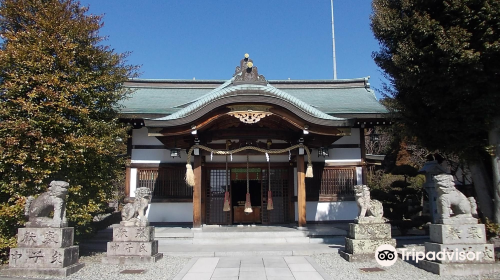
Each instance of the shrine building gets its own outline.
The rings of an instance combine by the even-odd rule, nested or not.
[[[137,187],[148,187],[152,192],[152,201],[147,214],[150,222],[174,223],[191,223],[194,228],[210,225],[261,224],[270,225],[295,224],[302,228],[308,223],[354,220],[358,213],[353,187],[358,184],[366,184],[365,128],[388,125],[387,110],[377,100],[367,78],[339,80],[266,80],[246,54],[230,80],[150,80],[134,79],[125,83],[125,87],[133,90],[130,98],[123,101],[120,115],[122,120],[133,125],[128,145],[129,163],[126,169],[126,195],[133,197]]]

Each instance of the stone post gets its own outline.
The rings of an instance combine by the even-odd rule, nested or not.
[[[140,262],[155,262],[162,258],[163,254],[158,252],[158,241],[153,239],[155,230],[153,226],[149,226],[148,218],[145,216],[151,197],[151,192],[149,188],[141,187],[136,190],[134,201],[126,205],[122,210],[122,220],[119,226],[113,227],[113,241],[107,243],[107,256],[102,258],[102,263],[117,264],[132,264]]]
[[[10,250],[9,259],[9,268],[0,271],[1,274],[12,276],[54,276],[65,277],[76,272],[85,265],[79,262],[79,246],[73,245],[74,241],[74,229],[71,227],[67,227],[66,216],[66,199],[68,183],[61,181],[52,181],[49,186],[48,191],[42,194],[35,199],[31,196],[27,200],[25,212],[29,219],[26,224],[26,228],[19,228],[18,231],[17,247]],[[48,216],[53,211],[53,217]]]
[[[419,170],[419,173],[425,174],[426,180],[424,184],[424,188],[428,195],[429,201],[429,209],[431,220],[433,224],[437,223],[438,218],[437,205],[437,195],[435,183],[433,180],[434,176],[439,174],[448,173],[436,160],[432,161],[429,161],[425,163],[421,170]]]
[[[383,217],[383,210],[382,203],[376,200],[371,200],[369,188],[365,185],[357,185],[354,187],[356,200],[359,211],[358,217],[354,222],[349,224],[349,233],[345,240],[345,251],[339,250],[339,254],[345,259],[350,262],[363,262],[375,260],[375,252],[380,245],[389,244],[396,248],[396,240],[391,238],[391,226]]]
[[[479,275],[500,272],[500,267],[495,263],[494,250],[493,244],[486,243],[486,234],[484,224],[478,224],[478,220],[474,217],[477,213],[475,200],[472,198],[468,198],[454,187],[453,176],[445,174],[434,176],[437,193],[437,205],[438,215],[437,224],[430,225],[430,242],[425,242],[426,259],[418,263],[422,269],[440,275],[454,275],[458,276]],[[438,257],[438,252],[443,256],[440,260]]]

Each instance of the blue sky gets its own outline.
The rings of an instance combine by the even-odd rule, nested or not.
[[[109,37],[107,43],[118,52],[130,51],[129,63],[141,65],[141,79],[230,79],[237,65],[245,53],[249,53],[260,73],[268,79],[333,79],[330,0],[254,0],[250,1],[236,0],[145,0],[141,1],[123,0],[81,0],[81,4],[90,7],[89,13],[103,15],[104,26],[99,34]],[[369,76],[372,88],[381,90],[383,79],[382,74],[371,58],[372,52],[378,50],[378,43],[373,37],[369,24],[369,17],[371,13],[371,0],[366,0],[334,0],[337,68],[338,79],[359,78]]]

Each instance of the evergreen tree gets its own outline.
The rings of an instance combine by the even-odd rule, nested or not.
[[[113,185],[122,172],[123,158],[117,157],[124,149],[124,144],[116,139],[127,139],[126,127],[118,122],[117,103],[127,95],[121,86],[124,81],[136,75],[137,67],[126,64],[125,59],[128,54],[116,54],[110,47],[103,44],[104,38],[97,33],[102,26],[102,16],[87,15],[88,9],[73,0],[0,0],[0,35],[2,40],[0,47],[0,248],[12,245],[12,238],[23,223],[23,209],[25,197],[43,192],[51,180],[64,180],[70,183],[68,203],[68,221],[77,228],[78,235],[86,230],[94,214],[102,212],[115,189]]]
[[[376,62],[383,70],[391,83],[386,89],[395,113],[411,134],[417,137],[423,146],[431,150],[438,149],[444,152],[459,154],[468,160],[474,173],[476,187],[481,209],[486,216],[492,216],[491,194],[495,194],[498,208],[498,191],[492,191],[500,186],[490,184],[486,190],[481,180],[486,177],[481,172],[480,163],[488,144],[488,134],[500,125],[500,0],[373,0],[372,29],[382,48],[373,55]],[[496,213],[497,221],[500,217],[500,213]],[[498,174],[498,167],[493,173]],[[493,162],[498,162],[498,156]],[[499,142],[493,144],[498,146]]]

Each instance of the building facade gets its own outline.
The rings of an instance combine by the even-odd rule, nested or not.
[[[129,143],[130,164],[126,172],[126,195],[133,196],[137,187],[149,187],[154,195],[147,215],[151,222],[182,223],[193,223],[193,227],[200,227],[204,224],[283,224],[296,223],[303,227],[309,222],[322,222],[354,219],[358,213],[353,191],[353,185],[366,183],[366,166],[364,150],[364,128],[390,124],[385,118],[388,111],[376,100],[367,78],[344,80],[268,80],[260,74],[250,58],[244,57],[230,80],[131,80],[124,85],[133,90],[131,97],[122,103],[121,118],[133,126]],[[186,171],[190,180],[186,184]]]

